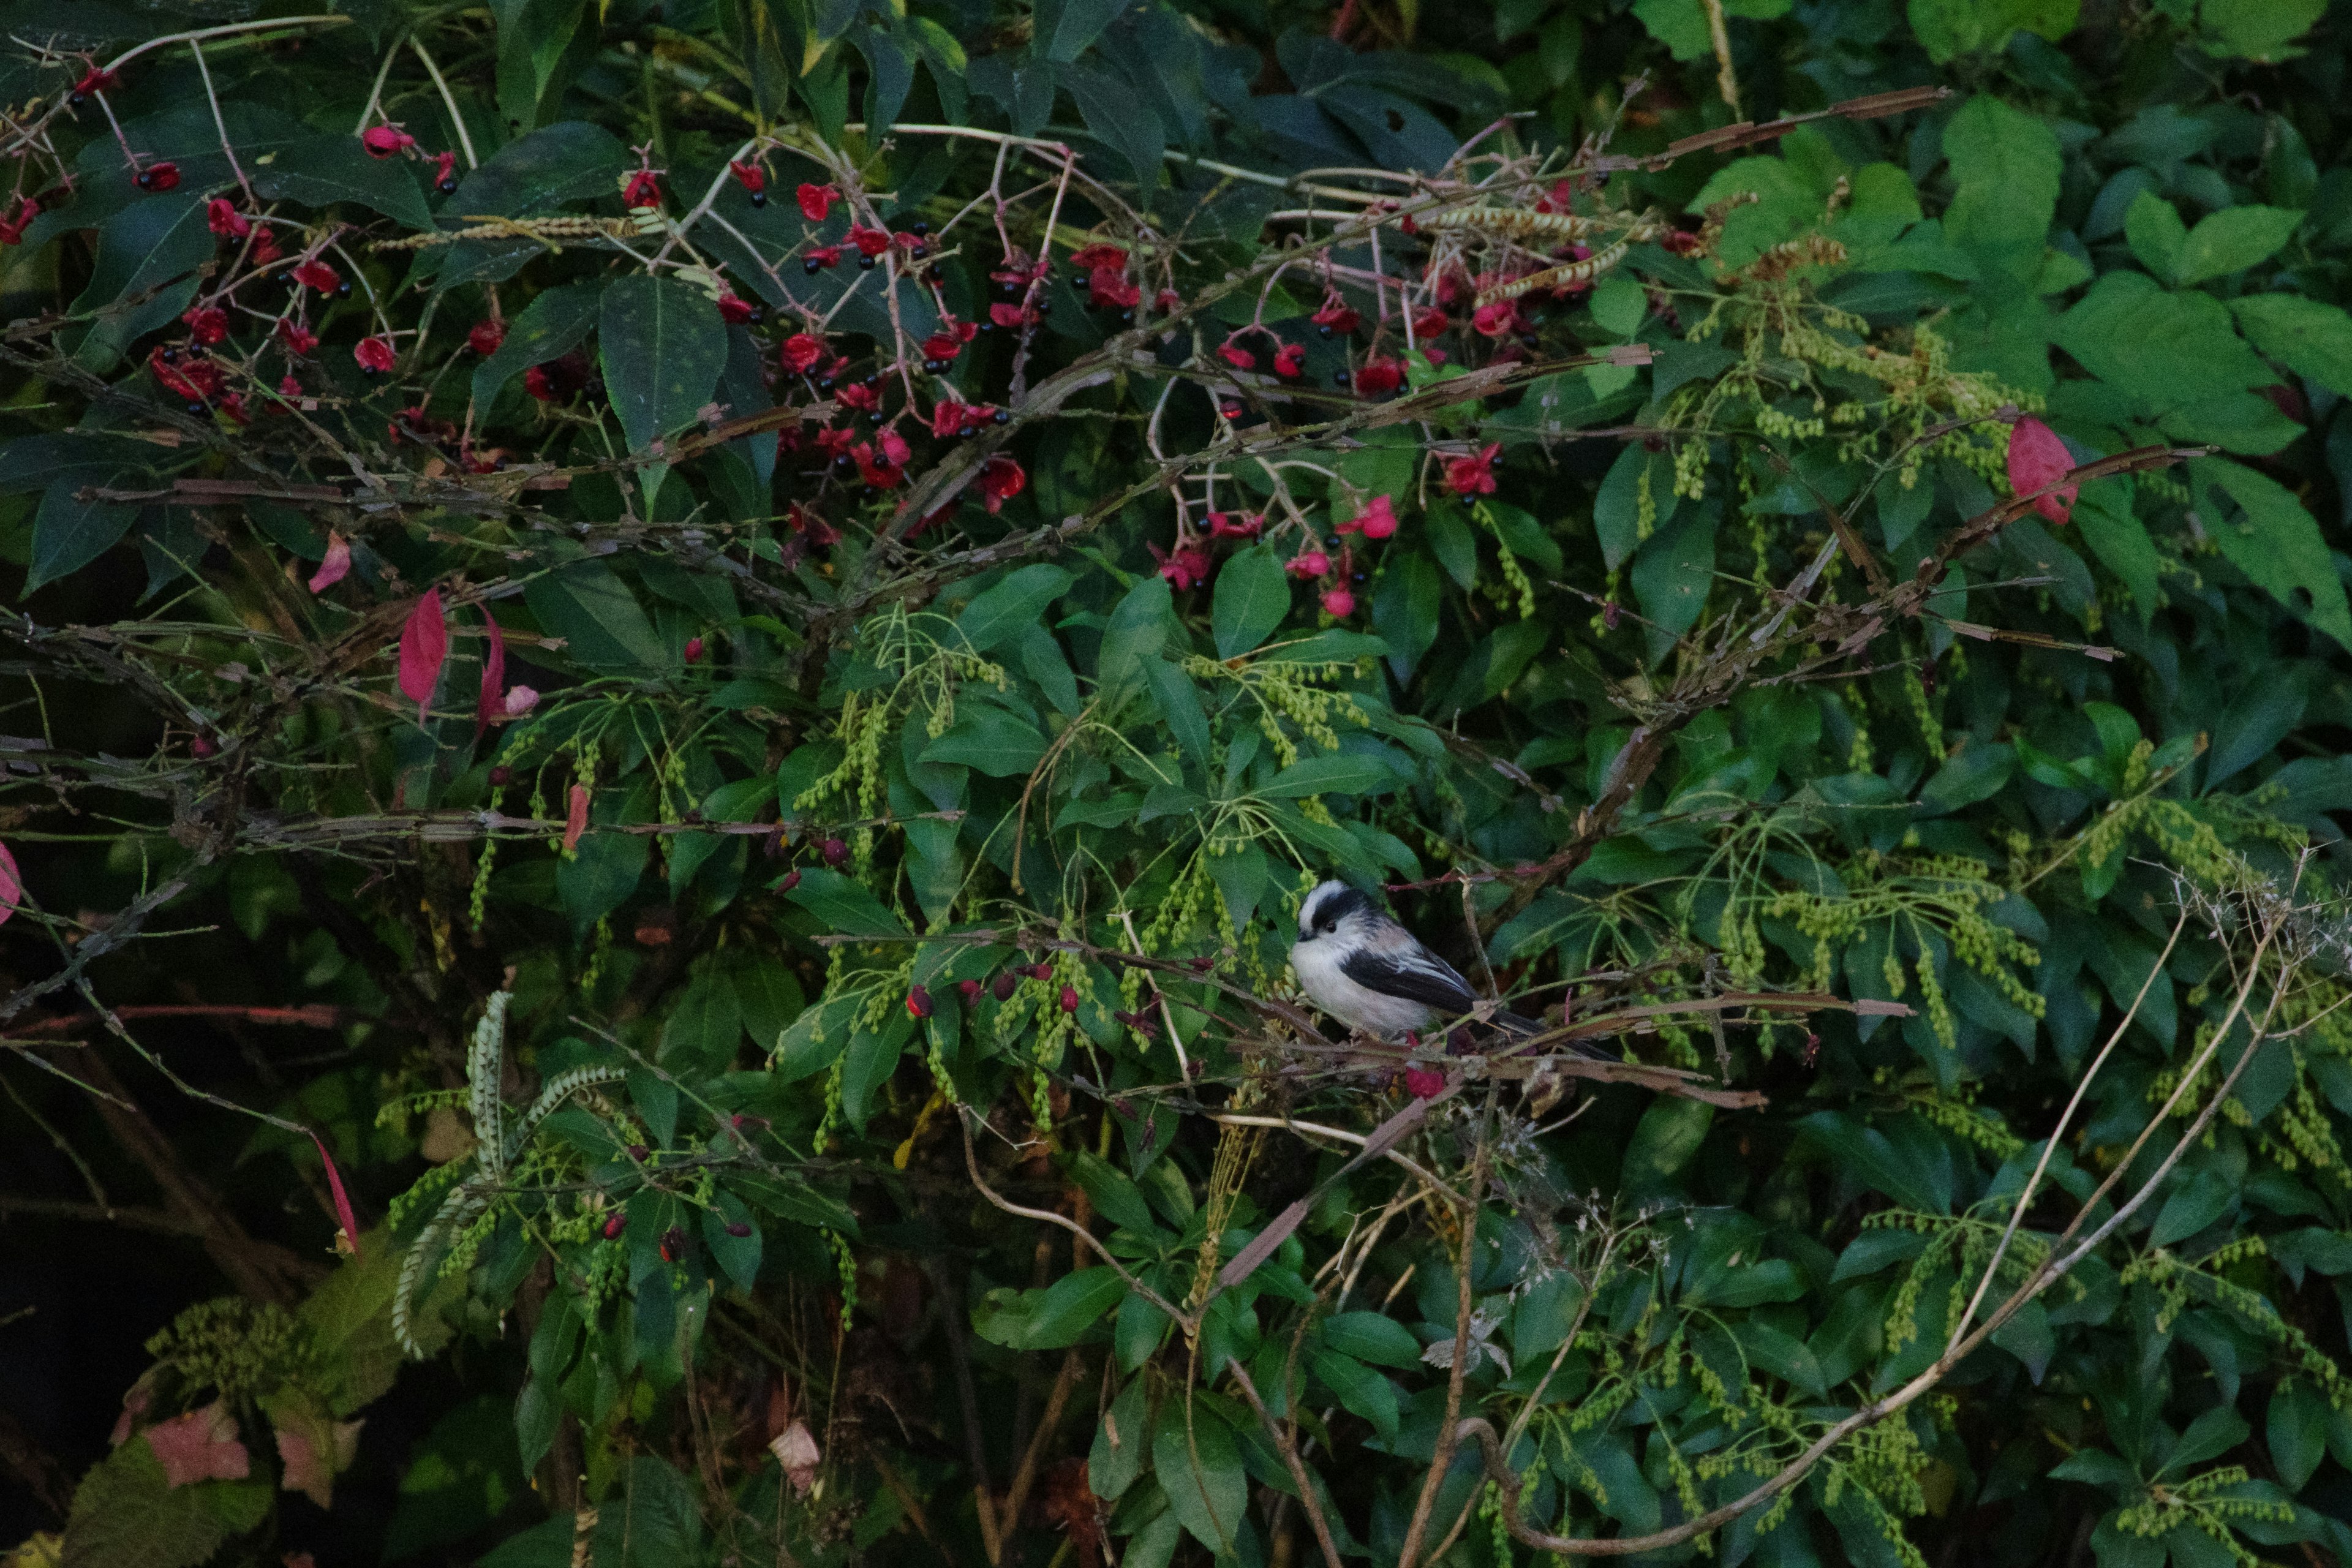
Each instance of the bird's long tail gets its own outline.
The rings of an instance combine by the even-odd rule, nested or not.
[[[1509,1011],[1499,1011],[1494,1017],[1495,1025],[1508,1033],[1524,1037],[1544,1034],[1550,1026]],[[1617,1061],[1622,1059],[1619,1055],[1593,1040],[1573,1040],[1560,1043],[1553,1048],[1587,1059],[1600,1061]]]

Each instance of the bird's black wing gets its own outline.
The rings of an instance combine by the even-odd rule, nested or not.
[[[1368,948],[1357,951],[1339,965],[1343,975],[1370,990],[1423,1004],[1452,1016],[1469,1013],[1479,1001],[1462,976],[1449,966],[1424,952],[1415,960],[1402,960],[1393,955]]]

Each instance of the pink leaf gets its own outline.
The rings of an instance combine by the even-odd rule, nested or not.
[[[563,838],[563,849],[568,852],[573,850],[587,828],[590,797],[589,792],[585,786],[576,783],[570,786],[566,824]]]
[[[331,531],[330,539],[324,558],[317,571],[309,580],[308,586],[310,592],[316,595],[343,579],[351,570],[352,555],[350,543],[339,533]]]
[[[249,1474],[250,1463],[247,1449],[236,1440],[237,1426],[222,1401],[149,1427],[144,1435],[166,1473],[167,1489],[212,1479],[243,1479]]]
[[[401,692],[420,705],[420,724],[424,718],[424,710],[436,686],[447,652],[447,627],[438,587],[428,589],[420,598],[403,628],[399,646],[398,681]]]
[[[360,1230],[352,1204],[335,1162],[320,1134],[312,1130],[310,1133],[317,1146],[323,1163],[341,1230],[338,1241],[338,1251],[348,1250],[352,1256],[357,1257]]]
[[[20,874],[13,853],[4,845],[0,845],[0,922],[5,922],[16,910],[21,901],[23,890]]]
[[[488,647],[483,663],[477,714],[477,741],[494,716],[503,713],[506,654],[502,633],[496,619],[485,614]]]
[[[276,1444],[282,1462],[282,1489],[305,1493],[322,1509],[331,1508],[334,1475],[349,1468],[356,1455],[356,1444],[362,1422],[334,1423],[305,1412],[299,1414],[274,1414]]]
[[[2019,418],[2013,426],[2007,451],[2008,475],[2014,493],[2020,497],[2034,493],[2062,478],[2076,465],[2064,443],[2046,424],[2029,416]],[[2069,521],[2078,486],[2069,485],[2037,498],[2033,509],[2052,521],[2063,525]]]

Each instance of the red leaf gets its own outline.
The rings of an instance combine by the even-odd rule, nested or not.
[[[165,1472],[168,1489],[212,1479],[243,1479],[251,1468],[247,1449],[236,1440],[237,1426],[222,1401],[147,1428],[145,1436]]]
[[[2063,442],[2046,424],[2029,416],[2019,418],[2012,427],[2007,453],[2008,476],[2015,495],[2029,495],[2063,477],[2076,465]],[[2068,523],[2078,487],[2070,485],[2036,499],[2033,509],[2056,524]]]
[[[570,786],[565,832],[563,836],[563,848],[568,852],[575,849],[588,825],[589,792],[584,785],[576,783]]]
[[[403,693],[420,706],[420,724],[424,719],[424,709],[436,689],[447,652],[447,625],[437,587],[426,591],[420,598],[404,626],[399,645],[398,682]]]
[[[341,1230],[338,1251],[348,1249],[351,1256],[358,1257],[358,1238],[361,1233],[354,1211],[335,1162],[320,1134],[310,1130],[310,1134],[317,1146],[323,1163]]]
[[[488,647],[483,664],[478,706],[476,736],[478,740],[493,717],[503,713],[503,702],[506,657],[502,633],[495,618],[486,615]]]
[[[340,533],[331,531],[329,544],[320,565],[308,582],[309,590],[316,595],[343,579],[351,570],[352,555],[350,543]]]
[[[0,845],[0,922],[4,922],[16,911],[21,901],[23,890],[21,877],[13,853],[4,845]]]

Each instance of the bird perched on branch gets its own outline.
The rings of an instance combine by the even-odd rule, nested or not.
[[[1316,1005],[1349,1028],[1385,1041],[1400,1041],[1449,1020],[1472,1016],[1489,1006],[1457,972],[1396,921],[1380,910],[1364,893],[1339,879],[1318,883],[1300,906],[1297,939],[1290,952],[1291,965],[1303,989]],[[1544,1025],[1498,1007],[1488,1014],[1491,1024],[1514,1036],[1539,1034]]]

